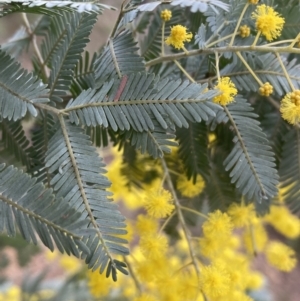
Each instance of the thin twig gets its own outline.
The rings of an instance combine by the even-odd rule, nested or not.
[[[218,53],[231,52],[252,52],[275,53],[289,53],[300,54],[300,48],[290,48],[289,46],[277,47],[269,47],[264,45],[258,46],[251,46],[225,46],[213,48],[192,50],[188,51],[188,53],[182,52],[174,54],[166,55],[163,57],[159,57],[150,61],[146,62],[145,66],[148,67],[165,62],[177,60],[188,57],[196,56],[200,54],[213,54],[217,51]]]
[[[48,79],[50,75],[50,73],[47,67],[44,62],[43,58],[39,49],[38,44],[37,46],[36,36],[32,30],[26,13],[22,13],[22,17],[27,31],[29,35],[32,42],[33,48],[43,72],[45,78]]]
[[[161,159],[162,164],[165,174],[166,172],[166,179],[167,183],[174,200],[174,203],[178,217],[179,221],[184,233],[185,238],[187,242],[190,254],[190,256],[198,278],[199,278],[200,274],[200,271],[195,253],[192,244],[190,237],[188,228],[186,224],[181,210],[179,201],[169,173],[169,171],[166,162],[163,157]]]
[[[123,259],[126,264],[128,268],[128,270],[130,273],[130,275],[134,282],[136,287],[140,294],[141,292],[142,294],[142,288],[140,283],[134,272],[132,267],[128,260],[127,260],[126,256],[123,256]]]

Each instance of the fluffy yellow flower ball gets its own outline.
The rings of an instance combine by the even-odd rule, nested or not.
[[[271,7],[264,4],[262,5],[257,6],[256,10],[252,13],[252,18],[256,20],[256,21],[255,25],[257,30],[261,32],[261,34],[265,36],[268,41],[273,41],[271,40],[275,39],[280,36],[285,22],[284,18],[280,17],[280,15]]]
[[[167,45],[171,45],[177,49],[181,49],[184,48],[184,42],[190,42],[193,36],[192,33],[187,33],[187,28],[181,25],[176,25],[171,28],[171,33],[170,35],[165,41]]]
[[[189,181],[185,175],[180,175],[177,180],[177,188],[184,197],[192,198],[198,195],[202,192],[205,187],[205,183],[204,180],[201,175],[197,175],[196,181],[194,184],[192,177]]]
[[[220,90],[221,94],[215,97],[214,98],[213,100],[214,102],[224,106],[234,101],[234,95],[235,97],[238,91],[235,86],[233,82],[231,81],[229,77],[224,77],[219,80],[217,85],[213,88]]]
[[[289,93],[285,96],[281,102],[280,111],[282,115],[283,120],[284,119],[291,124],[295,125],[296,124],[300,122],[300,90],[296,90],[296,91]]]
[[[292,270],[296,265],[297,264],[297,260],[295,257],[295,251],[286,245],[280,242],[271,242],[268,246],[266,250],[266,256],[269,263],[273,266],[282,271],[288,272]]]
[[[172,12],[170,10],[166,9],[162,11],[161,14],[161,19],[165,21],[169,21],[170,20],[172,16]]]
[[[149,216],[156,218],[164,218],[171,214],[173,210],[175,207],[172,203],[172,197],[170,192],[162,188],[158,189],[155,189],[155,188],[150,190],[146,197],[144,201],[144,206]]]

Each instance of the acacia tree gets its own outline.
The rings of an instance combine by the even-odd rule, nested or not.
[[[144,171],[138,153],[148,154],[147,163],[161,165],[164,183],[172,195],[173,203],[160,208],[166,212],[157,217],[166,217],[175,207],[174,221],[181,226],[185,237],[190,242],[186,211],[201,212],[203,203],[208,205],[209,211],[220,210],[224,212],[233,204],[254,204],[257,215],[268,213],[271,204],[276,202],[279,186],[286,202],[294,212],[299,209],[300,163],[299,159],[300,139],[299,125],[300,115],[299,43],[298,16],[294,7],[299,5],[297,0],[286,1],[278,0],[261,4],[256,0],[193,0],[155,1],[144,3],[139,0],[131,0],[123,3],[117,20],[107,42],[99,52],[93,55],[84,50],[94,25],[104,10],[115,8],[96,2],[48,1],[1,1],[0,17],[20,12],[25,24],[6,42],[0,46],[0,104],[2,142],[20,168],[1,164],[0,183],[0,230],[13,237],[18,230],[28,242],[38,243],[36,234],[45,246],[83,259],[90,269],[104,271],[116,281],[118,271],[127,274],[126,263],[116,259],[114,254],[127,256],[125,220],[112,200],[112,194],[107,190],[111,183],[105,175],[105,165],[96,148],[115,144],[122,150],[124,165],[123,172],[129,185],[140,185],[153,181],[162,175]],[[34,48],[33,72],[25,71],[16,60],[30,45]],[[189,209],[179,204],[186,188],[199,184],[204,189],[200,196],[193,194]],[[196,272],[201,274],[193,247],[189,242],[190,256]],[[25,135],[22,122],[25,117],[30,118],[32,126],[29,137]],[[177,165],[173,158],[164,155],[178,144]],[[31,25],[27,18],[27,13],[40,14],[39,18]],[[185,182],[175,184],[181,172],[185,174]],[[1,159],[4,163],[7,159],[3,153]]]

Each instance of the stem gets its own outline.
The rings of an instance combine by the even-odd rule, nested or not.
[[[299,33],[289,46],[289,48],[293,48],[296,43],[299,42],[300,34],[300,33]]]
[[[216,63],[216,67],[217,77],[219,81],[220,79],[219,64],[219,57],[217,52],[215,52]]]
[[[164,54],[164,40],[165,26],[165,21],[163,21],[162,24],[162,32],[161,47],[161,55],[163,58]]]
[[[141,292],[142,294],[142,288],[140,283],[138,279],[135,274],[131,265],[127,259],[126,256],[123,256],[123,259],[126,264],[128,268],[128,270],[130,273],[130,275],[133,280],[136,287],[140,294]]]
[[[33,48],[38,60],[40,65],[41,65],[44,77],[47,79],[49,78],[50,74],[50,73],[47,67],[44,62],[43,58],[37,44],[36,37],[36,36],[32,30],[26,13],[22,13],[22,17],[27,31],[29,35],[32,42]]]
[[[276,56],[280,64],[282,69],[289,84],[293,92],[294,90],[295,92],[295,88],[286,69],[279,54],[277,53],[276,52]]]
[[[178,67],[185,75],[191,82],[195,83],[195,81],[187,72],[177,60],[174,60],[175,63]]]
[[[296,39],[287,39],[289,40],[284,40],[271,43],[268,43],[263,46],[273,46],[277,45],[291,42],[295,41],[295,43],[298,42],[294,40]],[[291,46],[290,44],[289,47]],[[259,45],[258,47],[260,47]]]
[[[251,47],[255,47],[258,40],[261,34],[261,31],[258,31],[258,32],[252,45],[251,46]]]
[[[244,65],[248,70],[254,78],[257,81],[260,86],[264,86],[263,85],[262,81],[258,78],[252,69],[248,64],[241,54],[240,52],[236,52],[237,55],[243,63]]]
[[[183,45],[183,49],[186,55],[190,54],[189,53],[189,52]]]
[[[253,254],[256,258],[257,254],[257,248],[255,240],[253,225],[251,223],[249,226],[249,230],[251,238],[253,250]]]
[[[180,205],[180,208],[186,211],[188,211],[193,213],[203,218],[208,219],[208,217],[204,214],[193,209]]]
[[[206,44],[208,43],[216,37],[221,29],[226,25],[227,25],[228,22],[226,21],[225,20],[213,34],[206,42]]]
[[[175,216],[176,212],[174,211],[164,222],[160,228],[158,232],[161,233],[173,217]]]
[[[213,42],[205,46],[208,48],[218,43],[231,37],[232,37],[232,34],[228,35]]]
[[[121,5],[120,12],[118,16],[117,21],[116,21],[112,31],[109,37],[109,40],[113,38],[117,30],[119,24],[123,16],[124,11],[123,7],[124,9],[125,2],[128,0],[124,0]]]
[[[64,112],[48,105],[41,103],[34,103],[33,105],[38,108],[41,109],[54,113],[56,115],[61,115],[59,114],[65,115],[69,115]]]
[[[289,46],[277,47],[259,46],[246,46],[227,46],[212,48],[192,50],[188,51],[188,53],[182,52],[174,54],[166,55],[163,57],[159,57],[155,59],[148,61],[144,66],[148,67],[165,62],[177,60],[188,57],[196,56],[200,54],[212,54],[216,52],[220,53],[229,52],[254,52],[277,53],[287,53],[300,54],[300,48],[290,48]]]
[[[274,100],[270,95],[268,98],[267,96],[268,101],[277,109],[279,110],[280,108],[280,104]]]
[[[179,223],[180,223],[184,233],[185,238],[187,242],[190,254],[191,259],[193,263],[197,276],[199,279],[200,271],[192,244],[189,233],[188,228],[186,224],[181,210],[179,201],[169,173],[169,171],[166,162],[163,157],[162,159],[161,157],[161,163],[162,161],[163,168],[166,174],[166,180],[168,184],[169,188],[174,200],[174,204],[178,215]]]
[[[250,4],[247,0],[245,7],[244,5],[244,7],[242,12],[239,18],[236,26],[231,40],[229,44],[229,46],[232,46],[235,38],[237,34],[237,32],[240,26],[240,24],[245,13]]]

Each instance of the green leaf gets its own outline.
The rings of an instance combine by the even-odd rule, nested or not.
[[[288,203],[292,211],[299,212],[300,210],[300,191],[299,187],[300,183],[300,129],[296,127],[292,127],[286,135],[284,141],[282,153],[282,159],[280,163],[279,173],[280,177],[280,189],[283,193],[283,197],[286,203]]]
[[[31,168],[27,171],[39,179],[37,181],[47,183],[47,186],[50,187],[50,176],[46,167],[45,169],[45,158],[46,152],[48,148],[49,142],[51,138],[54,134],[57,128],[57,119],[48,113],[44,111],[43,117],[38,119],[35,125],[35,127],[32,131],[32,145],[30,149],[32,161]]]
[[[132,36],[132,32],[126,31],[114,38],[109,40],[108,45],[104,49],[101,54],[96,60],[94,64],[95,78],[97,86],[101,86],[105,81],[109,81],[116,77],[120,78],[125,75],[136,72],[141,72],[145,71],[143,60],[136,52],[138,51],[137,42],[135,42]]]
[[[34,0],[30,0],[25,2],[21,0],[8,0],[6,1],[1,1],[0,4],[0,17],[13,13],[20,12],[32,13],[37,14],[53,15],[57,15],[64,11],[74,12],[78,12],[80,13],[84,12],[93,13],[102,13],[104,9],[116,10],[114,7],[104,4],[97,2],[90,2],[82,1],[84,2],[74,1],[52,1]]]
[[[267,202],[270,198],[274,197],[277,193],[278,176],[275,167],[275,158],[265,134],[261,129],[257,120],[257,115],[251,111],[253,110],[246,100],[240,97],[236,97],[235,102],[226,106],[217,118],[220,121],[228,123],[235,135],[233,140],[234,146],[230,153],[225,160],[224,164],[226,171],[230,171],[231,182],[235,184],[239,191],[249,199],[255,199],[257,205]]]
[[[19,121],[15,122],[9,121],[3,119],[0,125],[2,133],[1,141],[4,144],[5,150],[14,155],[16,160],[21,162],[26,167],[28,171],[32,163],[32,159],[31,154],[29,150],[29,146],[30,142],[27,138],[23,129],[21,122]]]
[[[37,116],[37,111],[33,104],[38,103],[44,103],[50,101],[44,96],[48,91],[45,85],[36,77],[21,68],[19,63],[18,63],[4,52],[0,50],[0,67],[1,65],[0,74],[0,116],[9,120],[13,119],[15,121],[22,118],[29,111],[33,116]]]
[[[84,14],[73,13],[69,20],[71,20],[67,23],[64,17],[55,19],[58,27],[65,31],[65,36],[57,50],[51,61],[51,66],[52,70],[50,76],[49,82],[50,90],[50,94],[53,100],[60,101],[60,96],[65,95],[66,91],[68,91],[72,82],[73,77],[76,65],[80,60],[82,52],[89,41],[88,37],[97,19],[97,15],[93,13],[92,14],[82,13]]]
[[[55,199],[51,189],[47,189],[40,183],[36,183],[36,178],[32,178],[28,175],[23,173],[12,166],[5,168],[4,163],[0,167],[0,231],[5,232],[10,236],[15,236],[17,227],[24,239],[37,245],[36,233],[45,246],[54,251],[54,242],[61,253],[65,252],[69,255],[72,254],[77,257],[81,256],[81,252],[89,254],[89,250],[84,244],[79,233],[79,229],[87,229],[87,221],[80,219],[80,213],[70,207],[66,201],[61,199]]]
[[[95,83],[94,64],[96,57],[96,53],[94,53],[94,54],[91,60],[90,61],[90,56],[89,52],[86,51],[83,56],[80,57],[79,62],[78,62],[73,76],[71,85],[70,90],[73,96],[74,97],[78,96],[83,90],[87,90],[89,88],[93,88],[95,87]]]
[[[199,122],[202,120],[208,120],[209,116],[215,116],[215,111],[220,110],[220,107],[210,101],[218,92],[213,90],[205,92],[207,86],[180,80],[174,81],[165,78],[161,80],[152,74],[142,74],[138,73],[126,76],[119,80],[112,80],[104,84],[101,89],[97,91],[90,89],[81,93],[75,100],[71,100],[63,112],[69,114],[70,120],[76,124],[81,122],[85,125],[90,126],[102,125],[105,127],[110,127],[115,131],[132,129],[137,132],[149,131],[154,131],[155,127],[153,123],[152,118],[165,130],[169,128],[169,124],[174,124],[180,127],[188,127],[188,120],[194,122]]]
[[[173,0],[170,4],[174,6],[178,5],[181,7],[190,7],[191,11],[195,13],[196,11],[205,12],[208,8],[209,7],[214,7],[222,9],[226,11],[228,11],[230,6],[222,1],[216,0],[188,0],[190,1],[182,0]]]
[[[185,171],[189,179],[191,178],[195,181],[198,174],[200,174],[205,178],[207,178],[209,172],[208,149],[208,144],[207,127],[205,123],[201,122],[202,123],[189,123],[188,129],[180,128],[176,129],[176,134],[179,144],[179,151],[178,149],[179,158],[183,161]]]
[[[89,227],[95,231],[95,234],[90,236],[86,241],[87,246],[91,249],[91,255],[84,257],[90,268],[96,269],[100,267],[100,273],[102,273],[110,262],[114,270],[118,268],[113,262],[113,254],[126,255],[129,250],[120,244],[126,243],[126,240],[116,237],[117,234],[126,234],[124,219],[120,213],[116,204],[112,203],[108,197],[112,194],[106,190],[111,184],[109,180],[103,175],[106,172],[104,168],[105,166],[98,154],[96,148],[91,145],[90,137],[84,134],[84,130],[65,121],[61,116],[60,121],[61,126],[49,142],[49,147],[45,159],[46,163],[45,165],[49,170],[54,175],[50,183],[56,193],[56,197],[62,197],[75,209],[82,212],[82,218],[88,221]]]

